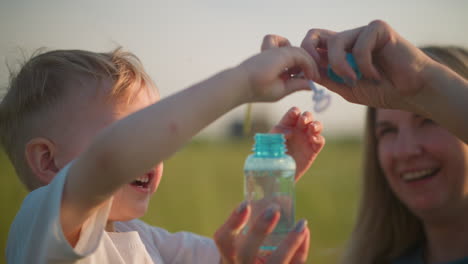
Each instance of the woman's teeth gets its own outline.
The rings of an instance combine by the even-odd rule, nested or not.
[[[438,170],[436,169],[425,169],[423,170],[408,172],[402,174],[402,178],[406,181],[410,181],[424,178],[430,176],[431,176]]]

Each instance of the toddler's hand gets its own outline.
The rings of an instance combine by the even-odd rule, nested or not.
[[[223,264],[243,264],[266,263],[305,263],[308,256],[310,233],[305,220],[301,220],[297,224],[279,246],[269,257],[263,258],[258,257],[259,248],[262,242],[268,234],[272,232],[279,220],[280,214],[277,207],[270,207],[266,210],[253,221],[249,223],[250,227],[248,232],[244,235],[241,231],[248,221],[251,214],[251,209],[249,204],[244,202],[233,212],[225,224],[218,229],[214,237],[216,243],[221,255]]]
[[[300,71],[304,72],[306,78],[312,80],[319,78],[319,74],[315,62],[304,49],[295,47],[282,47],[284,48],[272,49],[263,52],[247,60],[237,67],[246,79],[247,93],[245,94],[247,102],[264,101],[276,101],[289,94],[299,90],[309,90],[307,79],[291,78],[288,74],[288,69],[297,69],[296,71]]]
[[[284,115],[278,124],[273,127],[270,133],[280,133],[284,134],[286,141],[288,152],[296,161],[296,170],[295,181],[299,180],[312,164],[319,153],[325,144],[325,138],[321,135],[322,125],[319,121],[314,121],[312,113],[306,111],[301,114],[301,110],[297,107],[293,107]]]

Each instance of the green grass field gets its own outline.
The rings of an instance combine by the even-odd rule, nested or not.
[[[165,163],[164,176],[159,188],[152,200],[149,211],[143,219],[150,224],[159,226],[172,231],[186,230],[208,236],[212,235],[230,213],[243,199],[243,162],[250,152],[252,141],[207,142],[195,140]],[[308,220],[312,235],[309,263],[320,264],[337,263],[341,252],[352,227],[357,204],[361,158],[361,142],[353,140],[329,141],[313,166],[297,185],[296,191],[297,219],[304,218]],[[0,220],[0,248],[5,249],[8,230],[26,192],[15,176],[13,171],[4,154],[0,152],[0,209],[2,213]],[[4,250],[2,250],[0,263],[5,263]]]

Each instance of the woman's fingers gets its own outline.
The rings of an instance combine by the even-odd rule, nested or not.
[[[307,226],[307,222],[305,219],[301,219],[296,225],[289,233],[279,246],[273,253],[269,258],[267,263],[271,264],[278,263],[290,263],[293,258],[300,259],[304,259],[304,253],[306,254],[305,257],[307,257],[308,250],[301,253],[296,257],[296,254],[300,248],[302,251],[303,241],[307,238],[308,234]]]
[[[269,234],[272,232],[280,218],[279,205],[273,204],[268,207],[263,213],[256,218],[254,222],[250,225],[246,235],[239,249],[238,259],[240,263],[253,263],[259,251],[260,246],[267,236]]]
[[[379,72],[373,63],[372,55],[374,50],[377,50],[383,47],[390,39],[392,30],[388,24],[380,20],[375,20],[370,23],[361,33],[358,37],[352,51],[357,63],[360,70],[364,76],[370,79],[377,80],[381,80],[381,76]]]
[[[247,201],[245,201],[239,205],[237,209],[233,211],[228,219],[216,232],[214,236],[214,240],[220,252],[223,259],[223,263],[234,263],[237,254],[236,249],[236,240],[239,233],[248,221],[251,211],[251,209]]]
[[[309,252],[310,242],[310,231],[308,227],[306,227],[305,234],[306,237],[305,238],[300,246],[296,251],[295,255],[292,258],[290,262],[292,264],[301,264],[306,263]]]
[[[329,64],[335,73],[340,76],[349,78],[352,80],[357,81],[357,77],[354,71],[349,64],[346,59],[346,52],[352,49],[356,40],[364,27],[358,28],[341,32],[334,35],[329,38],[327,44]]]
[[[280,218],[280,207],[276,204],[272,204],[252,221],[249,222],[249,226],[241,233],[251,214],[251,206],[246,202],[242,202],[237,209],[233,211],[227,221],[219,228],[214,237],[214,239],[221,255],[223,264],[250,263],[254,264],[258,257],[260,247],[267,237],[274,229]],[[303,219],[298,222],[268,259],[268,263],[304,263],[308,255],[309,241],[309,231],[307,227],[307,221]]]
[[[319,50],[327,50],[327,42],[330,37],[336,34],[336,32],[324,29],[312,29],[308,31],[301,44],[301,47],[307,51],[314,59],[320,65],[321,61],[322,61]]]

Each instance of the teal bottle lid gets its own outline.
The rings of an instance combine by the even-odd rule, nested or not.
[[[258,133],[254,135],[255,142],[253,150],[255,156],[268,157],[284,157],[287,150],[285,143],[285,139],[283,134],[263,133]]]
[[[358,68],[358,67],[353,55],[351,53],[347,53],[346,55],[346,59],[349,64],[354,71],[357,77],[357,80],[360,80],[362,78],[362,74]],[[343,78],[335,73],[332,69],[330,65],[328,65],[327,72],[328,77],[334,81],[338,83],[345,84],[345,82]]]

